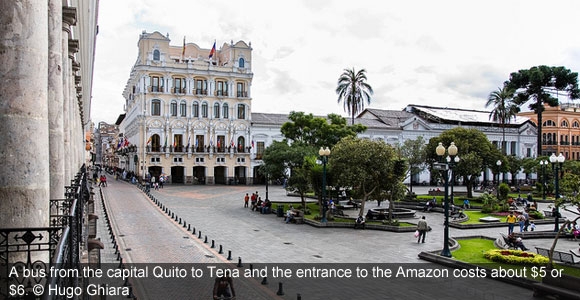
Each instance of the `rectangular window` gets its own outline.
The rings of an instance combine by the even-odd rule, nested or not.
[[[171,105],[171,115],[173,116],[177,116],[177,104],[176,102],[172,102]]]
[[[516,142],[514,141],[512,141],[510,146],[511,150],[510,148],[511,155],[516,155],[517,145],[516,147]]]
[[[196,151],[199,152],[203,152],[204,148],[204,135],[197,135],[195,139],[196,139],[196,145],[195,143]]]
[[[160,78],[156,76],[152,76],[154,77],[151,77],[151,92],[160,92]]]
[[[182,117],[186,117],[187,116],[186,112],[186,108],[187,106],[185,102],[182,102],[180,105],[180,109],[181,115]]]
[[[238,82],[237,85],[237,97],[247,97],[247,95],[244,89],[244,83],[240,82]]]
[[[245,105],[242,104],[238,104],[238,119],[245,119]]]
[[[204,162],[204,158],[200,157],[197,157],[196,160],[197,163],[203,163]]]
[[[152,102],[152,112],[151,110],[152,115],[157,116],[161,115],[160,114],[160,101],[158,100]]]
[[[185,79],[181,78],[174,78],[174,93],[180,94],[184,94],[185,92]]]
[[[225,157],[218,157],[216,160],[217,163],[225,163]]]
[[[183,148],[183,135],[179,134],[175,134],[177,135],[174,135],[174,142],[173,147],[174,145],[174,151],[177,152],[182,152]]]
[[[532,155],[531,156],[532,151],[531,150],[533,149],[529,148],[526,148],[526,157],[531,157]]]
[[[227,147],[225,140],[225,136],[223,135],[218,135],[217,137],[217,141],[216,145],[218,149],[217,151],[220,152],[225,152],[225,148]]]
[[[240,163],[245,163],[245,158],[241,157],[239,157],[238,159],[237,157],[237,162]]]
[[[197,79],[196,82],[196,92],[195,90],[196,95],[207,95],[207,80],[205,80]]]
[[[207,118],[208,116],[208,107],[207,103],[203,103],[202,106],[202,116],[203,118]]]
[[[194,103],[193,106],[193,117],[199,117],[199,105],[198,103]]]
[[[256,159],[262,159],[263,154],[264,150],[264,142],[257,142],[257,148]]]

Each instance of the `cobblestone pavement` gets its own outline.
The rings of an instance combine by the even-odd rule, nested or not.
[[[155,265],[145,265],[150,264],[160,265],[166,263],[163,268],[168,269],[175,264],[196,263],[222,264],[222,267],[236,267],[232,264],[224,265],[229,262],[214,250],[165,215],[139,190],[134,186],[124,182],[117,182],[110,180],[107,187],[102,188],[122,256],[128,266],[135,264],[141,268],[148,266],[151,270]],[[158,280],[150,278],[133,281],[136,290],[136,294],[139,299],[193,299],[210,299],[213,288],[213,280],[206,278],[206,280]],[[235,282],[236,291],[240,299],[276,299],[275,294],[252,279],[240,279]]]

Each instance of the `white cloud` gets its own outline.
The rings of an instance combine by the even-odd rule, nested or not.
[[[254,80],[252,86],[253,112],[287,112],[298,109],[321,115],[332,112],[344,114],[342,106],[336,103],[335,84],[344,68],[366,68],[368,81],[376,89],[371,106],[389,109],[400,109],[409,103],[482,109],[487,95],[508,79],[510,72],[540,64],[563,65],[575,71],[580,71],[580,40],[574,38],[574,28],[579,28],[580,20],[574,15],[580,8],[579,1],[561,1],[548,3],[544,1],[370,1],[266,1],[250,0],[241,2],[221,1],[202,2],[186,1],[129,0],[125,1],[101,1],[100,6],[92,106],[92,120],[114,122],[122,111],[124,100],[121,95],[130,70],[136,59],[138,37],[142,30],[168,32],[173,44],[179,45],[184,37],[208,49],[216,38],[218,45],[231,40],[252,41]]]

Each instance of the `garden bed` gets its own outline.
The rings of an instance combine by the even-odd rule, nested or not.
[[[335,220],[324,223],[319,222],[308,216],[305,216],[304,222],[309,225],[320,228],[354,228],[355,220],[351,219],[335,218]],[[371,222],[366,223],[365,229],[370,230],[376,230],[396,232],[413,232],[417,230],[416,224],[407,223],[403,222],[399,223],[399,226],[388,225],[384,225],[379,222]]]

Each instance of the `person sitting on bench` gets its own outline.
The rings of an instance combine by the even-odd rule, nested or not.
[[[529,249],[525,247],[523,243],[521,238],[516,238],[513,234],[508,235],[508,241],[512,244],[517,248],[519,248],[523,251],[525,251],[529,250]]]
[[[291,204],[290,206],[286,213],[286,222],[287,224],[293,220],[294,218],[293,207]]]
[[[359,227],[362,227],[362,229],[365,229],[365,218],[362,216],[360,216],[356,219],[355,224],[355,229]]]

